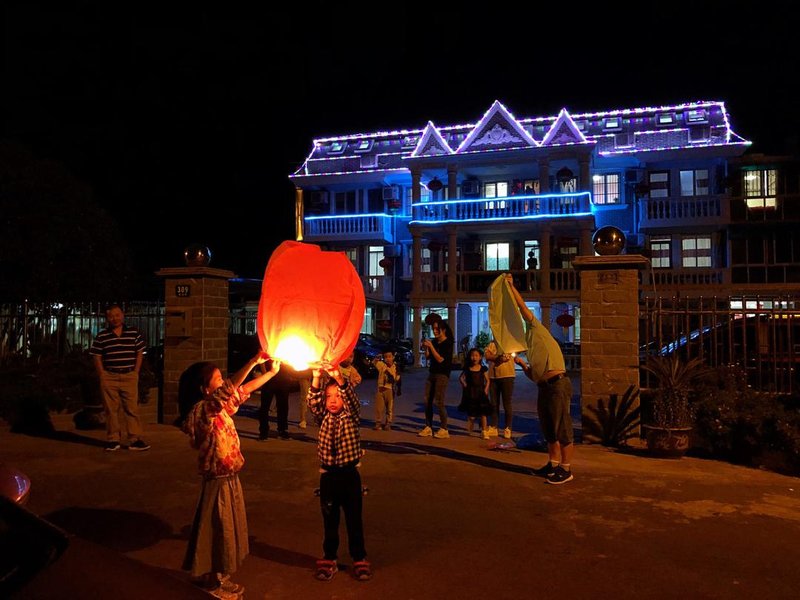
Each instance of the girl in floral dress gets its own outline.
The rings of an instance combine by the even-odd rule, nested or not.
[[[255,366],[264,363],[268,358],[260,352],[229,379],[223,380],[220,370],[212,363],[197,365],[203,397],[190,411],[183,426],[183,431],[189,435],[191,446],[199,451],[199,472],[203,480],[183,568],[190,571],[195,580],[218,598],[232,598],[242,593],[245,588],[230,581],[230,574],[236,571],[249,551],[247,523],[242,488],[238,475],[244,463],[239,438],[232,417],[253,392],[277,374],[280,368],[279,361],[273,361],[270,370],[244,384],[245,380]]]

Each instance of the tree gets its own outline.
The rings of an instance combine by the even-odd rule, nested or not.
[[[133,281],[132,262],[128,248],[118,230],[117,223],[93,200],[91,188],[76,178],[62,165],[54,161],[36,159],[27,151],[12,143],[0,141],[0,279],[3,283],[0,298],[8,301],[35,300],[69,301],[126,299],[130,293]]]

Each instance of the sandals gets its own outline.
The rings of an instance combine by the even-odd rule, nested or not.
[[[353,563],[353,574],[356,579],[360,581],[366,581],[372,579],[372,573],[371,564],[366,560],[361,560]]]
[[[330,581],[338,570],[337,564],[335,560],[330,560],[322,559],[316,561],[316,567],[315,576],[317,580],[324,581]]]

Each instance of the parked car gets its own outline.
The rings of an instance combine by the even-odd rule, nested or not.
[[[387,340],[382,340],[370,334],[361,334],[357,346],[361,345],[362,351],[366,347],[372,349],[375,356],[379,355],[388,350],[392,351],[395,355],[395,360],[400,370],[404,370],[408,366],[413,366],[413,354],[410,340],[402,340],[398,338],[394,338]]]

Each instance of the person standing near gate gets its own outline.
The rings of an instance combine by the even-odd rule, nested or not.
[[[138,330],[125,324],[123,311],[118,304],[110,304],[106,311],[107,327],[99,332],[93,342],[90,352],[99,378],[106,418],[107,436],[106,451],[112,452],[120,449],[121,437],[120,410],[124,419],[128,438],[127,449],[135,451],[143,451],[151,448],[141,437],[142,429],[138,409],[138,380],[145,347],[144,339]]]

